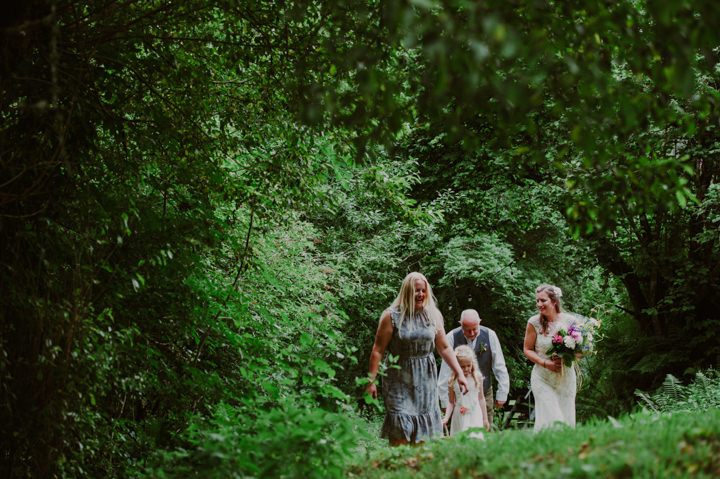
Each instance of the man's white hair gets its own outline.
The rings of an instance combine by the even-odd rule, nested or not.
[[[461,323],[466,320],[475,320],[479,323],[481,320],[479,316],[479,313],[474,309],[467,309],[463,311],[462,312],[460,318]]]

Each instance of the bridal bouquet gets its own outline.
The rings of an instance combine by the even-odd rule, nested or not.
[[[552,345],[547,354],[550,356],[558,356],[563,359],[564,364],[569,367],[575,359],[577,354],[587,354],[594,351],[594,334],[600,324],[595,318],[589,318],[582,322],[576,321],[569,327],[567,331],[563,330],[558,331],[552,338]]]

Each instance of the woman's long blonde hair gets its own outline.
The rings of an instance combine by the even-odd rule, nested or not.
[[[419,312],[415,310],[415,303],[414,299],[415,293],[415,281],[422,280],[426,286],[426,293],[422,311],[425,313],[425,322],[436,327],[439,321],[442,321],[442,315],[437,307],[431,286],[424,275],[418,272],[411,272],[404,278],[398,295],[391,306],[399,309],[400,313],[400,317],[398,323],[398,331],[404,319],[413,317]]]
[[[483,377],[478,364],[476,355],[472,349],[467,345],[461,345],[455,348],[455,353],[458,360],[463,359],[467,359],[471,361],[472,365],[472,370],[471,374],[475,382],[476,387],[480,389],[483,383]],[[452,389],[457,379],[457,373],[452,370],[448,385]]]

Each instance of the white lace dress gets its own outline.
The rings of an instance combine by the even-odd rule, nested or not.
[[[454,383],[453,388],[455,395],[455,407],[453,411],[450,426],[450,435],[455,436],[460,432],[472,428],[484,428],[482,409],[479,400],[479,390],[472,377],[465,377],[468,384],[468,390],[467,394],[462,394],[457,382]],[[481,431],[471,432],[471,437],[483,439],[484,437]],[[468,408],[464,415],[460,413],[460,407]]]
[[[535,415],[534,432],[552,426],[558,422],[574,427],[576,422],[575,414],[576,376],[574,368],[563,366],[562,372],[554,372],[535,364],[532,370],[531,377],[531,387],[535,400]],[[548,358],[547,351],[552,347],[552,337],[555,332],[562,329],[567,330],[574,320],[572,316],[565,314],[560,314],[555,321],[549,323],[547,334],[540,334],[541,328],[539,314],[530,318],[529,323],[535,328],[536,334],[535,351],[543,358]]]

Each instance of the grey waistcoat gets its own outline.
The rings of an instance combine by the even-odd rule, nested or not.
[[[485,327],[480,326],[478,335],[475,341],[475,351],[480,371],[483,377],[483,391],[488,392],[492,384],[491,380],[492,368],[492,353],[489,341],[489,329]],[[461,328],[457,328],[452,332],[453,336],[454,347],[469,344]]]

